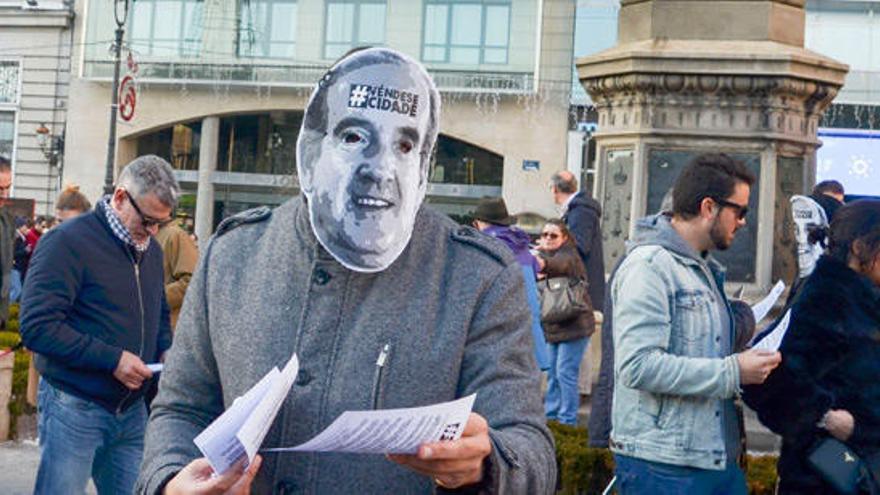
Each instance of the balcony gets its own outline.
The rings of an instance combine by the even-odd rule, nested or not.
[[[287,64],[240,61],[226,62],[179,59],[175,60],[151,60],[139,61],[139,81],[152,84],[223,85],[251,87],[259,86],[287,88],[311,88],[327,69],[326,65],[302,63]],[[429,71],[440,91],[446,93],[527,95],[535,92],[535,78],[533,72],[496,72],[434,69]],[[84,77],[96,81],[112,81],[113,62],[109,60],[87,60],[84,66]]]

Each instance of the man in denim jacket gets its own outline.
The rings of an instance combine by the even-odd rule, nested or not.
[[[684,168],[673,188],[673,214],[660,214],[641,220],[627,256],[615,275],[610,293],[613,305],[613,331],[615,355],[615,380],[612,419],[611,448],[615,454],[619,487],[622,494],[651,493],[746,494],[745,478],[737,465],[740,433],[733,399],[743,384],[760,384],[781,360],[780,354],[752,351],[734,354],[735,328],[724,288],[723,268],[709,256],[709,250],[729,248],[738,229],[744,226],[753,174],[742,164],[721,153],[698,156]]]

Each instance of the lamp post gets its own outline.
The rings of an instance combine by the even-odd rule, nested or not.
[[[58,166],[59,158],[63,153],[64,147],[64,140],[63,136],[52,136],[51,132],[45,123],[41,123],[39,127],[35,130],[38,145],[43,154],[51,166]]]
[[[114,0],[114,15],[117,28],[115,32],[114,59],[114,74],[112,88],[112,96],[110,112],[110,123],[106,163],[104,190],[104,194],[112,194],[113,190],[115,153],[116,143],[116,127],[118,108],[119,77],[121,60],[121,52],[124,32],[123,28],[126,22],[129,8],[129,0]],[[120,3],[122,6],[122,10],[120,14]]]

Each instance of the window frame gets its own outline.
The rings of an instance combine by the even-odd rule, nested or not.
[[[362,5],[383,5],[385,8],[385,20],[383,32],[383,42],[370,46],[384,46],[387,33],[387,21],[388,9],[387,0],[328,0],[324,2],[324,31],[322,51],[322,55],[325,60],[335,60],[339,56],[332,56],[328,55],[328,46],[341,46],[347,44],[344,42],[332,42],[328,41],[330,15],[329,11],[331,5],[354,5],[351,30],[352,34],[351,39],[346,43],[350,46],[346,51],[361,45],[366,42],[360,41],[360,9]]]
[[[202,52],[202,41],[203,31],[200,25],[197,37],[189,40],[186,36],[188,22],[192,22],[192,16],[187,20],[186,11],[186,4],[202,4],[200,15],[203,15],[205,0],[138,0],[137,3],[150,7],[149,38],[134,38],[136,15],[131,15],[131,20],[126,32],[126,40],[135,50],[149,57],[162,57],[167,55],[160,53],[156,54],[156,42],[174,42],[178,43],[175,55],[182,58],[191,58],[200,56]],[[160,2],[174,2],[182,6],[183,20],[179,25],[177,39],[163,38],[159,39],[155,37],[157,5]],[[135,7],[134,3],[131,8],[133,14]],[[138,43],[143,40],[144,46]]]
[[[251,4],[261,3],[271,7],[277,4],[287,4],[295,6],[296,11],[293,24],[294,29],[293,34],[293,41],[275,41],[271,40],[272,26],[271,8],[266,15],[266,23],[262,28],[268,34],[263,41],[254,45],[259,49],[250,54],[242,52],[242,42],[243,24],[242,7],[245,5],[241,2],[238,3],[238,24],[236,28],[236,56],[240,58],[253,59],[288,60],[295,58],[297,49],[297,38],[298,34],[297,23],[300,14],[299,9],[299,0],[250,0]],[[289,56],[275,56],[271,55],[271,48],[272,44],[279,45],[291,46],[293,55]]]
[[[421,58],[423,62],[430,64],[471,65],[466,63],[462,64],[450,61],[452,48],[477,48],[479,52],[478,65],[494,65],[501,66],[510,64],[510,36],[513,0],[424,0],[422,14],[422,41]],[[467,45],[453,44],[452,40],[453,10],[454,5],[479,5],[481,9],[480,41],[478,45]],[[507,45],[486,45],[488,7],[506,6],[508,15],[506,24],[507,34]],[[428,19],[427,10],[429,6],[447,6],[445,26],[446,32],[445,44],[427,43],[424,36]],[[505,49],[504,62],[486,62],[486,49]],[[426,48],[442,48],[444,52],[443,60],[429,60],[425,58]]]
[[[17,72],[14,97],[12,101],[0,102],[0,113],[8,113],[12,114],[12,130],[11,149],[9,158],[11,166],[13,182],[9,193],[10,197],[14,197],[15,191],[15,178],[16,170],[17,152],[19,141],[20,108],[23,84],[23,62],[21,58],[15,57],[0,58],[0,64],[8,64],[17,66]]]

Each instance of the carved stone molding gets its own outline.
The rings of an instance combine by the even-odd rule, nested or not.
[[[819,119],[838,92],[839,86],[825,82],[811,81],[793,77],[770,75],[654,74],[628,74],[586,78],[581,81],[599,112],[599,127],[604,134],[630,131],[685,130],[710,134],[745,132],[781,135],[785,139],[814,142]]]

